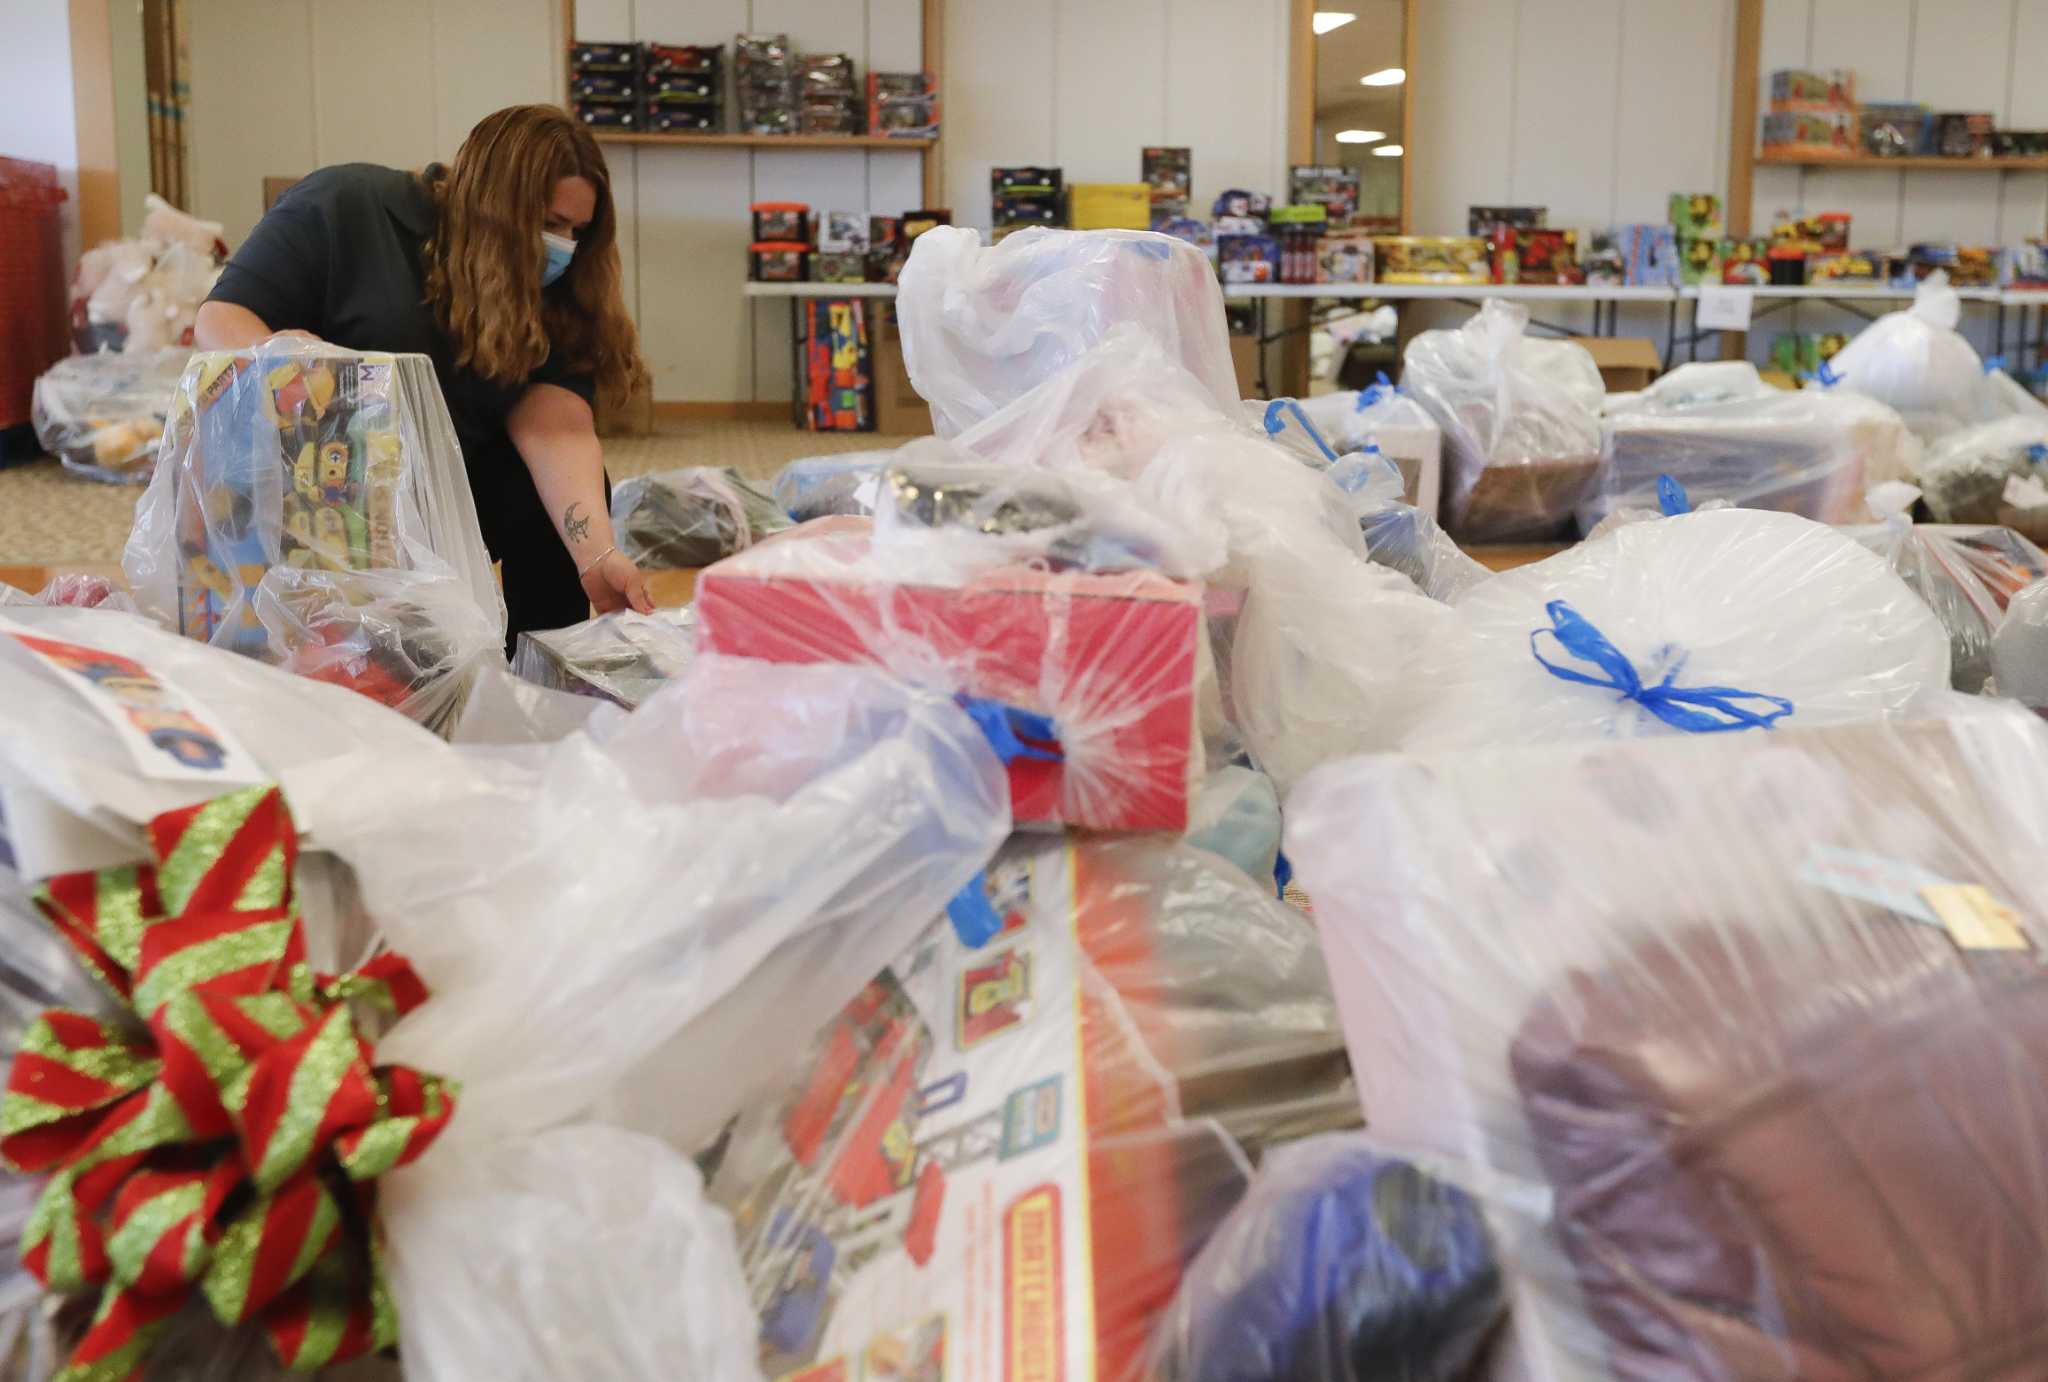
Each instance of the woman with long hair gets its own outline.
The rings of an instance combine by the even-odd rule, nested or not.
[[[288,331],[354,350],[430,355],[456,427],[486,544],[500,564],[511,635],[581,622],[590,609],[651,608],[640,571],[613,545],[602,451],[592,419],[595,401],[623,402],[645,379],[634,326],[623,305],[614,208],[606,164],[589,132],[559,107],[528,105],[497,111],[472,129],[450,168],[435,163],[417,174],[363,163],[327,167],[296,183],[269,211],[232,258],[198,315],[195,334],[201,349],[241,349]]]

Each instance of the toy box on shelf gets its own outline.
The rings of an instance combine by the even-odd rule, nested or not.
[[[1856,108],[1854,73],[1848,70],[1807,71],[1796,69],[1781,69],[1773,72],[1771,79],[1771,110],[1782,112],[1852,110]]]
[[[787,34],[741,35],[735,39],[734,85],[740,132],[752,134],[795,134],[798,127],[798,84],[795,58]]]
[[[850,57],[843,54],[808,54],[798,59],[796,69],[798,100],[798,126],[803,134],[853,136],[863,132],[867,124],[866,115],[855,80],[854,65]]]
[[[1493,281],[1487,241],[1477,236],[1394,236],[1374,238],[1377,281],[1390,284],[1485,284]]]
[[[1625,266],[1624,282],[1630,286],[1676,287],[1682,279],[1675,233],[1669,224],[1638,223],[1615,227],[1614,231]]]
[[[991,226],[997,238],[1012,230],[1034,225],[1057,227],[1065,222],[1063,173],[1058,167],[1021,166],[990,168]]]
[[[1129,229],[1146,231],[1151,225],[1151,190],[1145,183],[1075,183],[1069,189],[1069,223],[1074,230]]]
[[[1491,267],[1494,282],[1505,284],[1563,285],[1583,283],[1586,277],[1578,259],[1577,231],[1551,229],[1518,229],[1505,225],[1496,225],[1489,238]]]
[[[1892,102],[1863,104],[1858,111],[1862,153],[1872,157],[1901,157],[1922,155],[1929,152],[1932,129],[1930,112],[1924,104]]]
[[[583,123],[600,128],[627,130],[638,128],[640,122],[642,47],[639,43],[578,42],[570,44],[569,107]]]
[[[1334,226],[1346,226],[1358,209],[1360,198],[1360,178],[1357,170],[1334,165],[1297,165],[1290,168],[1289,203],[1296,205],[1316,205],[1325,208],[1329,222]]]
[[[875,136],[901,138],[937,138],[940,126],[940,109],[935,77],[930,72],[890,73],[870,71],[867,78],[868,134]]]
[[[1859,154],[1860,125],[1854,110],[1820,110],[1816,111],[1773,111],[1762,116],[1762,142],[1766,151],[1805,158],[1853,158]]]
[[[1375,266],[1372,235],[1362,230],[1325,230],[1317,244],[1317,281],[1334,284],[1368,284],[1374,281]]]
[[[1163,222],[1187,216],[1191,192],[1191,150],[1186,147],[1167,147],[1151,146],[1143,149],[1141,155],[1141,180],[1148,186],[1151,212],[1150,228],[1158,230]]]
[[[1289,284],[1311,284],[1318,280],[1317,254],[1320,241],[1329,222],[1324,207],[1315,203],[1274,207],[1269,219],[1272,235],[1280,253],[1278,282]]]
[[[1500,207],[1472,206],[1468,209],[1468,235],[1489,238],[1497,229],[1504,227],[1514,230],[1533,230],[1547,228],[1547,208],[1539,206],[1506,206]]]
[[[649,43],[643,45],[641,77],[641,127],[648,132],[716,132],[723,129],[724,55],[723,45],[673,45]]]

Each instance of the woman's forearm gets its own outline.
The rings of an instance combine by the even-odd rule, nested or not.
[[[201,350],[239,350],[256,345],[269,338],[273,333],[269,325],[247,308],[227,302],[209,301],[199,306],[194,323],[194,343]]]
[[[574,392],[551,385],[537,385],[530,388],[508,417],[508,431],[531,475],[537,491],[563,543],[581,572],[613,545],[612,526],[605,499],[603,458],[590,407]]]

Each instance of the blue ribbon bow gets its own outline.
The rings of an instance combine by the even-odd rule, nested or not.
[[[1657,487],[1660,510],[1665,516],[1676,516],[1692,512],[1692,506],[1687,493],[1683,486],[1668,474],[1658,476]]]
[[[1988,374],[2007,368],[2007,358],[2002,354],[1996,354],[1983,359],[1984,374]]]
[[[1055,722],[1051,717],[994,699],[970,696],[963,693],[955,699],[981,729],[1000,759],[1006,766],[1020,759],[1061,763],[1064,759]]]
[[[1376,372],[1376,381],[1360,392],[1355,407],[1355,411],[1363,411],[1387,398],[1401,393],[1400,387],[1392,382],[1382,369]]]
[[[1824,389],[1834,387],[1842,382],[1843,376],[1834,371],[1829,361],[1820,362],[1817,370],[1805,376],[1809,380],[1818,384]]]
[[[1770,729],[1776,721],[1795,712],[1794,702],[1778,696],[1718,686],[1685,688],[1674,686],[1676,667],[1657,685],[1646,686],[1628,657],[1566,601],[1556,599],[1545,606],[1553,625],[1531,631],[1531,654],[1551,675],[1567,681],[1615,690],[1669,725],[1686,732],[1704,733],[1753,728]],[[1549,634],[1572,657],[1600,668],[1606,676],[1595,676],[1553,663],[1542,655],[1538,639]],[[1762,713],[1743,706],[1744,701],[1765,702],[1772,708]]]
[[[2037,465],[2048,459],[2048,445],[2038,442],[2029,445],[2026,449],[2026,455],[2029,462]]]
[[[1281,415],[1283,410],[1291,412],[1297,423],[1308,435],[1329,462],[1336,463],[1338,456],[1320,435],[1298,403],[1290,399],[1276,399],[1269,404],[1264,417],[1264,425],[1268,435],[1276,435],[1285,429],[1286,421]]]

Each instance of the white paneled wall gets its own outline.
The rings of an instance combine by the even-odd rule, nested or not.
[[[194,212],[225,223],[231,244],[244,236],[260,216],[263,177],[300,175],[327,164],[364,160],[408,168],[450,157],[476,119],[508,104],[555,100],[561,91],[556,0],[359,0],[343,7],[296,0],[208,0],[189,7],[192,76],[191,131]]]

